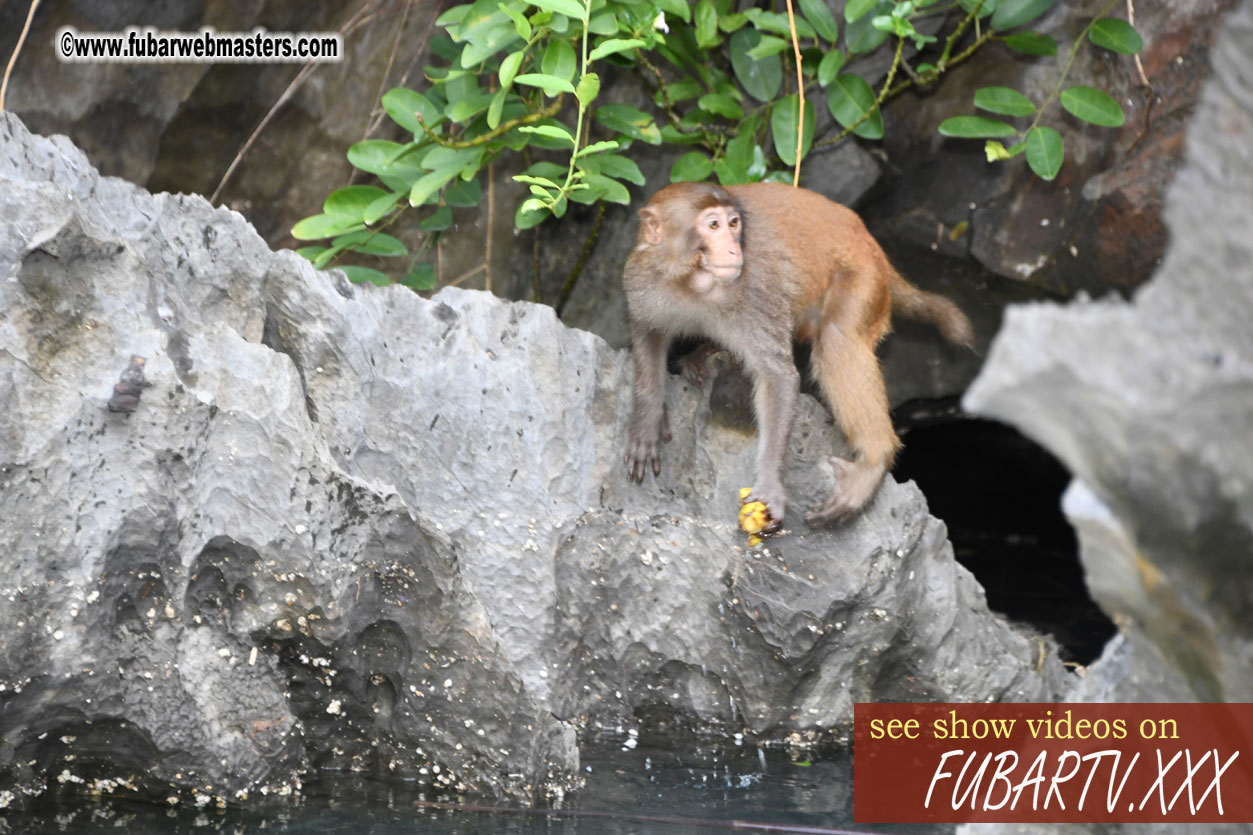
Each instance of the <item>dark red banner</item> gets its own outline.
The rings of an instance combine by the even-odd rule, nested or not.
[[[1253,822],[1253,704],[1044,704],[860,703],[855,705],[854,750],[854,816],[857,823],[953,822]]]

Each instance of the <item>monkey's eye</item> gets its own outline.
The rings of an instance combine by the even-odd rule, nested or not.
[[[707,227],[711,230],[716,230],[719,224],[717,219],[710,219],[707,224]]]
[[[736,216],[732,216],[728,221],[729,225],[733,228],[738,228],[740,219]]]

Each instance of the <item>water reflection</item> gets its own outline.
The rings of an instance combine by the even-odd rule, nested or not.
[[[590,741],[581,748],[586,787],[539,809],[494,808],[472,799],[435,795],[402,785],[388,785],[355,775],[333,774],[307,784],[300,800],[216,809],[167,808],[120,799],[92,799],[62,793],[41,798],[36,807],[26,812],[0,812],[0,833],[6,835],[67,834],[115,832],[136,835],[186,833],[362,835],[506,833],[569,835],[679,835],[725,831],[793,833],[874,832],[951,833],[949,826],[860,826],[852,824],[852,763],[846,756],[804,758],[807,754],[743,744],[648,739],[629,734]]]

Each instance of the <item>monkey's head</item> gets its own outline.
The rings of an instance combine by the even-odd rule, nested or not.
[[[640,210],[641,224],[636,247],[653,249],[669,263],[679,267],[688,286],[694,293],[703,294],[737,280],[743,267],[742,238],[742,212],[734,198],[722,188],[709,183],[676,183],[656,193],[645,207]]]

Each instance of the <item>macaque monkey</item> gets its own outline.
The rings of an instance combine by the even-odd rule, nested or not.
[[[935,324],[949,341],[970,347],[973,335],[969,320],[950,300],[915,288],[898,274],[854,211],[807,190],[770,182],[724,187],[706,183],[678,183],[662,189],[641,210],[637,240],[624,268],[634,371],[633,411],[628,426],[625,461],[630,479],[641,483],[648,468],[660,475],[659,442],[670,439],[664,404],[667,348],[676,336],[707,337],[733,353],[753,382],[755,413],[759,436],[756,480],[749,500],[766,504],[777,531],[788,508],[780,472],[797,406],[800,380],[792,355],[793,340],[812,343],[811,369],[854,453],[853,458],[829,457],[838,481],[832,493],[815,504],[805,518],[811,525],[840,521],[861,509],[872,498],[901,444],[891,424],[886,389],[874,348],[889,329],[891,310]]]

